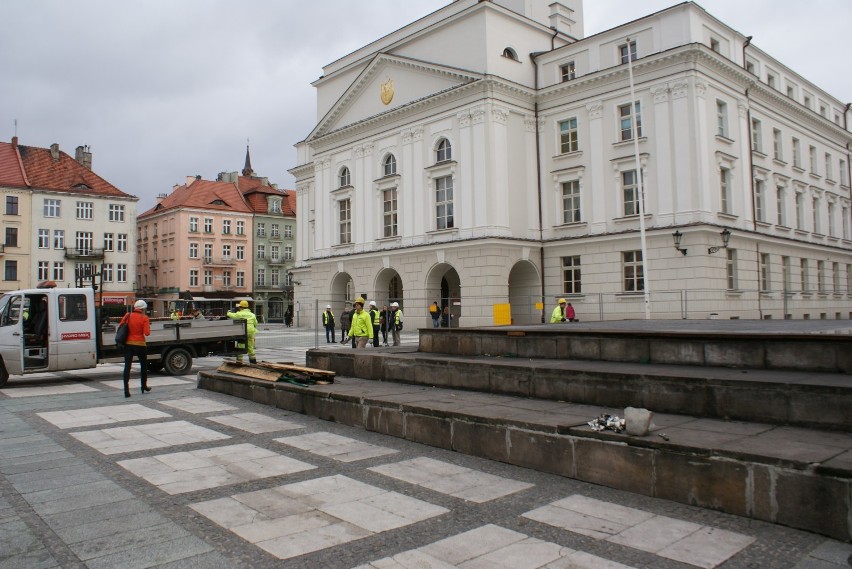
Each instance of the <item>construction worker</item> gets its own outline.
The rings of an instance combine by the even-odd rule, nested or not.
[[[327,305],[325,310],[322,315],[322,319],[325,330],[326,337],[327,343],[335,343],[335,318],[333,313],[331,309],[331,305]]]
[[[393,346],[400,346],[400,332],[403,327],[403,315],[401,310],[400,310],[398,302],[393,302],[391,305],[390,329],[392,334],[393,342]]]
[[[349,336],[352,337],[355,343],[355,348],[363,348],[367,346],[368,340],[373,340],[373,319],[370,313],[363,310],[365,300],[359,296],[354,303],[355,310],[351,316],[351,323],[349,332]]]
[[[242,319],[246,321],[247,343],[246,347],[250,363],[257,363],[255,356],[255,337],[257,330],[257,319],[254,313],[249,309],[249,305],[246,300],[242,300],[237,304],[238,310],[235,312],[227,311],[226,316],[231,319]],[[236,357],[237,362],[242,363],[243,359],[241,354]],[[237,347],[244,347],[240,342]]]
[[[369,301],[369,312],[371,316],[373,323],[373,347],[379,347],[379,341],[381,318],[380,313],[378,309],[375,301]]]
[[[551,316],[550,323],[560,323],[566,321],[566,314],[565,310],[567,302],[565,298],[560,298],[558,301],[558,305],[553,311]]]

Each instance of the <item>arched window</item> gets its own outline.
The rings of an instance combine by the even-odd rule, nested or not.
[[[395,175],[397,171],[397,164],[394,155],[390,154],[384,159],[383,165],[383,175],[388,176]]]
[[[338,187],[342,187],[349,186],[351,182],[349,169],[347,167],[343,167],[340,171],[338,179],[339,183]]]
[[[447,161],[452,159],[452,150],[450,142],[445,138],[440,140],[437,146],[436,155],[436,162],[442,162]]]
[[[502,55],[507,58],[517,61],[518,61],[518,57],[516,52],[515,51],[515,50],[510,47],[506,47],[504,50]]]

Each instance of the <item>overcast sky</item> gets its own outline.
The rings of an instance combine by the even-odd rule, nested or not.
[[[0,0],[0,139],[11,142],[16,118],[20,144],[45,147],[55,142],[72,156],[77,145],[91,146],[94,170],[122,190],[139,197],[138,213],[153,207],[156,194],[167,193],[190,174],[213,180],[218,172],[242,169],[246,142],[250,138],[253,169],[281,187],[293,188],[293,179],[286,171],[296,165],[293,145],[304,138],[315,124],[315,91],[309,84],[322,74],[322,66],[450,2],[446,0],[239,0]],[[698,3],[707,11],[741,33],[754,36],[753,43],[842,101],[852,101],[852,67],[845,44],[852,21],[852,0],[704,0]],[[588,36],[678,3],[674,0],[585,0],[585,29]]]

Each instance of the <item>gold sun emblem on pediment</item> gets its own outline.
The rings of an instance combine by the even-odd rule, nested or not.
[[[381,83],[380,88],[380,97],[383,104],[386,105],[390,104],[394,96],[394,84],[392,79],[388,78],[385,82]]]

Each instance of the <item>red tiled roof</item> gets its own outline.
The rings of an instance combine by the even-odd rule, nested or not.
[[[4,143],[0,142],[0,186],[11,187],[27,187],[27,182],[21,161],[14,145],[9,143]]]
[[[49,149],[19,145],[18,148],[29,185],[31,188],[71,192],[83,194],[132,198],[137,198],[122,191],[95,173],[79,163],[65,152],[59,151],[59,158],[54,160]]]
[[[266,196],[271,195],[276,195],[283,198],[281,206],[283,216],[295,217],[296,213],[295,206],[295,192],[292,190],[285,190],[277,189],[267,185],[263,185],[262,181],[258,178],[240,176],[238,182],[243,193],[248,203],[256,213],[266,213],[268,208]],[[290,205],[289,200],[292,194],[292,206]]]
[[[296,192],[293,190],[286,190],[287,196],[282,205],[282,211],[285,216],[292,217],[296,217],[297,213],[297,209]]]
[[[168,209],[187,208],[196,208],[212,210],[251,213],[252,209],[248,205],[234,183],[204,180],[200,179],[191,182],[189,186],[183,185],[176,188],[157,205],[138,216],[139,219]]]

